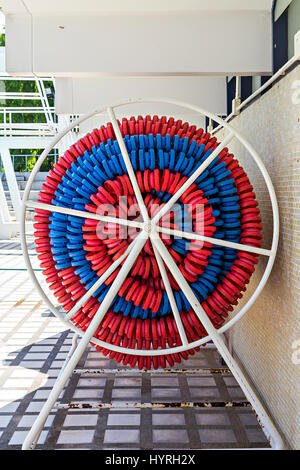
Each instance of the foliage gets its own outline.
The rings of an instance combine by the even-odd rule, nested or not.
[[[20,155],[15,158],[14,167],[15,171],[31,171],[38,157],[44,149],[11,149],[11,155]],[[38,91],[35,80],[28,80],[24,81],[20,80],[3,80],[0,84],[1,88],[11,93],[24,92],[37,93]],[[14,123],[46,123],[45,115],[42,113],[33,113],[23,113],[13,114],[12,117]],[[6,100],[1,100],[0,107],[40,107],[41,103],[40,100],[32,99],[8,99]],[[45,88],[51,88],[51,97],[48,96],[49,105],[54,107],[54,89],[52,81],[46,81],[45,79],[44,84]],[[47,171],[53,167],[54,157],[49,156],[42,165],[40,171]],[[2,40],[3,33],[0,37],[0,45],[4,38]],[[26,159],[25,155],[28,155],[27,160],[27,170],[26,167]],[[24,157],[19,156],[24,154]],[[0,114],[1,118],[4,116]]]
[[[19,92],[30,93],[37,93],[38,91],[36,83],[34,80],[29,80],[25,81],[19,80],[2,80],[2,87],[8,92],[15,93]],[[5,100],[1,100],[1,107],[40,107],[41,105],[40,100],[34,99],[7,99]],[[46,122],[44,114],[37,113],[33,113],[29,114],[20,114],[14,115],[14,122],[32,123]],[[50,88],[52,93],[52,97],[48,97],[49,105],[54,107],[54,90],[52,81],[44,81],[45,88]]]

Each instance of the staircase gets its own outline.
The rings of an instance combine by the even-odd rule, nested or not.
[[[32,188],[30,192],[29,199],[35,201],[38,199],[38,195],[47,174],[47,172],[41,172],[37,174],[37,175],[32,185]],[[9,210],[11,216],[13,221],[16,220],[15,216],[15,212],[13,206],[10,193],[5,175],[5,172],[1,176],[3,187],[5,194]],[[20,172],[16,172],[15,174],[20,194],[22,200],[24,192],[30,173]],[[28,208],[27,211],[27,220],[32,222],[34,214],[34,209]]]

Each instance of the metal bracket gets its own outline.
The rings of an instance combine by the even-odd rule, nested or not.
[[[232,115],[236,116],[240,114],[239,106],[241,105],[241,98],[234,98],[232,101]]]

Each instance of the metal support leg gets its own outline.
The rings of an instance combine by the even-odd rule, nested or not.
[[[19,222],[21,219],[21,199],[12,162],[9,149],[5,146],[1,146],[0,151],[3,164],[5,172],[7,182],[11,197],[12,202],[14,209],[17,221]]]
[[[151,234],[151,239],[158,252],[167,264],[170,271],[196,314],[216,347],[221,356],[239,384],[245,395],[257,413],[262,427],[265,433],[270,440],[272,447],[276,449],[286,449],[285,443],[273,422],[261,400],[239,365],[230,352],[220,331],[214,328],[211,322],[191,288],[158,235],[155,231]]]
[[[41,411],[26,438],[21,449],[26,450],[34,448],[47,418],[50,412],[71,375],[75,367],[80,359],[93,336],[98,326],[106,313],[117,293],[122,282],[123,282],[144,245],[146,241],[144,232],[141,232],[134,248],[128,256],[122,267],[111,286],[109,290],[78,345],[76,349],[70,357],[68,361],[58,377],[52,390]]]
[[[12,222],[4,190],[2,180],[0,175],[0,239],[8,239],[17,234],[18,228],[16,222]]]

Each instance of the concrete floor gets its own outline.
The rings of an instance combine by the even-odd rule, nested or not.
[[[125,374],[121,372],[102,375],[72,375],[60,398],[60,403],[93,403],[127,401],[158,402],[199,402],[199,408],[94,409],[61,409],[52,411],[38,442],[37,449],[178,449],[270,447],[256,419],[255,415],[234,378],[222,364],[216,349],[203,349],[179,367],[190,368],[202,368],[197,374],[151,374],[130,370]],[[20,245],[18,239],[0,242],[0,323],[0,449],[20,449],[26,435],[48,395],[70,349],[73,333],[51,314],[33,287],[26,271],[11,271],[10,268],[25,269]],[[80,363],[80,367],[115,369],[120,367],[89,347]],[[29,246],[34,266],[38,267],[33,242]],[[39,278],[44,285],[42,272],[37,272]],[[221,369],[221,372],[212,373],[210,369]]]

